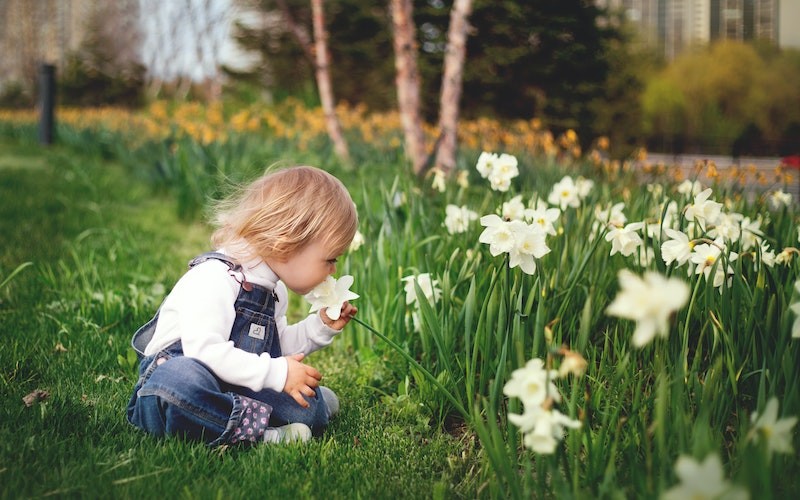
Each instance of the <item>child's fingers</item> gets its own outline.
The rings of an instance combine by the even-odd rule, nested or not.
[[[307,385],[303,386],[296,390],[291,392],[290,394],[295,401],[303,408],[308,408],[310,405],[303,396],[306,396],[310,398],[315,397],[316,393],[312,388],[317,386],[316,382],[314,379],[315,386]]]
[[[318,381],[321,380],[322,376],[320,372],[311,366],[306,365],[306,374],[313,380],[307,381],[308,385],[316,384],[311,387],[318,385]]]
[[[298,391],[294,391],[290,394],[293,398],[300,406],[304,408],[308,408],[310,406],[308,402],[304,399],[302,394]]]

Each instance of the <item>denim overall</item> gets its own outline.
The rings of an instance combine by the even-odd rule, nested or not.
[[[272,427],[297,422],[307,424],[315,435],[320,435],[328,423],[326,405],[319,389],[313,398],[304,397],[311,407],[303,408],[288,394],[267,389],[256,391],[223,382],[201,361],[183,355],[181,342],[177,341],[154,355],[145,356],[144,351],[154,334],[159,315],[157,311],[155,316],[133,334],[132,345],[140,357],[139,377],[127,408],[127,418],[131,424],[155,436],[176,435],[204,441],[212,446],[234,442],[243,424],[248,422],[252,408],[256,408]],[[246,281],[241,266],[222,254],[212,252],[198,256],[189,263],[190,268],[212,258],[228,264],[230,274],[241,286],[235,305],[236,316],[230,335],[235,347],[255,354],[268,353],[273,359],[282,355],[274,317],[276,296],[273,291]],[[237,273],[243,277],[240,282]]]

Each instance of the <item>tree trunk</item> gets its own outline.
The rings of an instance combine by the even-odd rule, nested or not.
[[[296,23],[285,0],[276,0],[281,11],[287,27],[294,37],[300,46],[309,62],[313,67],[316,64],[313,52],[313,43],[307,31]]]
[[[466,51],[466,46],[468,23],[467,19],[470,14],[472,6],[472,0],[455,0],[451,11],[444,65],[441,94],[439,124],[440,138],[436,152],[435,167],[441,170],[445,175],[449,175],[454,169],[456,165],[457,135],[459,112],[459,103],[462,90],[463,69]]]
[[[296,23],[285,0],[278,0],[278,5],[281,10],[288,29],[295,38],[314,69],[321,103],[328,133],[338,157],[345,162],[350,163],[349,150],[342,131],[341,125],[335,113],[335,103],[329,71],[329,55],[327,45],[328,36],[325,28],[324,17],[323,0],[311,0],[314,38],[313,43],[305,29]]]
[[[315,46],[315,71],[321,103],[329,136],[333,143],[336,154],[342,160],[349,163],[350,157],[347,144],[344,138],[341,126],[335,112],[335,102],[331,82],[329,68],[329,58],[327,42],[328,36],[325,26],[324,19],[323,0],[311,0]]]
[[[420,79],[417,64],[417,51],[413,18],[413,5],[412,0],[390,0],[390,6],[394,32],[393,37],[395,54],[396,82],[399,111],[405,138],[405,151],[412,163],[414,174],[422,173],[426,160],[425,141],[420,112]]]

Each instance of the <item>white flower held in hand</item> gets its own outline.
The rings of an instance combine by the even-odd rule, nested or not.
[[[355,280],[351,275],[346,275],[339,278],[338,280],[329,275],[324,281],[303,297],[312,305],[308,313],[312,313],[327,308],[326,313],[329,318],[334,321],[339,319],[342,308],[345,302],[359,298],[359,295],[349,290]]]

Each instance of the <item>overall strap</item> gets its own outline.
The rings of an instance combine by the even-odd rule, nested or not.
[[[193,267],[209,260],[218,260],[228,265],[229,269],[229,273],[242,287],[245,291],[252,291],[252,284],[247,281],[244,275],[242,266],[235,260],[219,252],[207,252],[196,257],[188,263],[189,268],[193,268]],[[240,281],[236,273],[240,273],[241,277]]]

